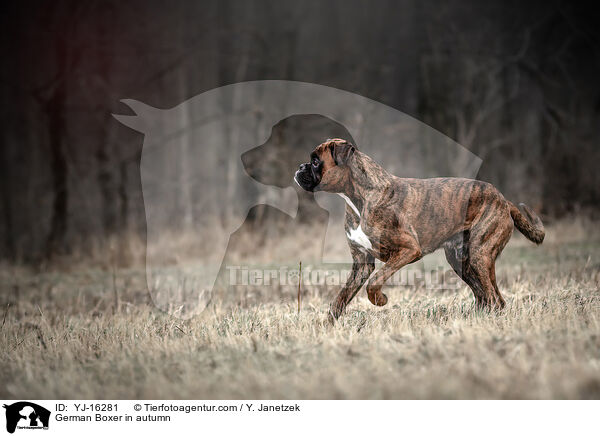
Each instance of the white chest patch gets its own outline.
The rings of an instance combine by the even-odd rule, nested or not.
[[[345,195],[341,193],[338,193],[338,195],[342,197],[360,219],[360,214],[357,208],[351,200]]]
[[[355,229],[350,229],[350,233],[347,233],[348,238],[355,243],[367,249],[372,249],[372,245],[369,239],[362,229],[360,225]]]

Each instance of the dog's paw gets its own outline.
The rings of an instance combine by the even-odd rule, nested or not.
[[[383,306],[387,304],[388,300],[387,296],[383,293],[380,291],[376,291],[378,292],[370,293],[368,295],[369,300],[373,305],[378,306]]]

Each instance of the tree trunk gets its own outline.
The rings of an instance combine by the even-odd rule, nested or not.
[[[64,146],[64,141],[66,124],[64,115],[66,95],[65,81],[61,80],[55,89],[51,98],[46,105],[46,111],[48,118],[48,126],[51,166],[54,196],[52,208],[52,217],[50,229],[46,245],[46,259],[54,255],[64,253],[67,224],[68,200],[68,166]],[[61,60],[61,68],[64,72],[64,55]]]

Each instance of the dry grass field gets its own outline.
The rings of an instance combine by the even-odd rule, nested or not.
[[[457,292],[388,287],[389,304],[382,309],[370,305],[363,291],[335,327],[324,322],[332,291],[307,293],[298,316],[294,295],[265,298],[255,304],[228,306],[213,302],[200,316],[183,322],[152,307],[139,267],[113,271],[84,265],[34,271],[23,267],[5,265],[0,268],[0,398],[64,398],[127,399],[141,398],[200,399],[488,399],[571,399],[600,398],[600,236],[595,222],[579,221],[556,223],[547,227],[547,241],[539,248],[515,234],[498,263],[499,285],[508,303],[503,313],[484,313],[473,310],[471,292],[463,285]]]

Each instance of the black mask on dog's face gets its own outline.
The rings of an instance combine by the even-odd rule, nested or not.
[[[313,151],[310,162],[301,164],[298,170],[295,174],[294,178],[300,187],[309,192],[314,192],[320,183],[323,165],[323,163]]]
[[[302,164],[296,172],[294,178],[298,185],[304,189],[311,192],[319,190],[330,192],[342,192],[348,180],[348,169],[347,165],[348,161],[354,153],[355,149],[353,145],[342,139],[330,139],[318,146],[311,154],[310,162]]]

